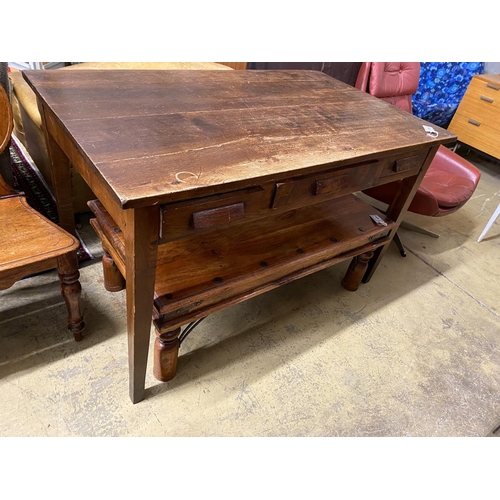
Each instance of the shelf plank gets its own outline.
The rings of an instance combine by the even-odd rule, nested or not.
[[[396,224],[383,214],[353,195],[351,195],[268,216],[248,223],[238,221],[202,234],[196,233],[183,239],[165,243],[159,246],[155,291],[155,309],[158,316],[162,315],[164,320],[212,308],[217,304],[238,302],[251,295],[271,289],[278,285],[376,248],[388,240],[388,233]],[[106,235],[119,269],[124,270],[124,248],[122,234],[101,205],[97,204],[100,215],[101,231]],[[386,221],[387,226],[377,226],[369,216],[376,214]]]

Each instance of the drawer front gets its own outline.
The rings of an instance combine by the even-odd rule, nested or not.
[[[500,131],[478,121],[458,113],[456,113],[448,129],[458,135],[458,140],[488,154],[500,159]]]
[[[215,208],[202,210],[193,213],[191,221],[194,229],[205,229],[217,227],[223,225],[228,224],[234,221],[245,219],[245,203],[242,201],[233,204],[220,206]]]
[[[479,97],[483,96],[486,100],[490,99],[494,101],[500,100],[500,83],[486,81],[480,78],[473,78],[467,90],[466,95],[468,94]]]
[[[362,162],[339,169],[330,169],[310,175],[296,177],[277,182],[270,181],[258,186],[227,193],[169,204],[163,206],[160,239],[162,243],[216,229],[235,223],[243,223],[263,217],[273,215],[278,211],[285,211],[318,203],[342,196],[380,184],[418,174],[429,152],[424,150],[397,156],[393,155],[381,159]]]
[[[298,208],[305,205],[315,203],[342,196],[380,184],[418,174],[429,151],[425,150],[401,156],[393,156],[378,160],[364,162],[341,169],[328,171],[302,177],[295,178],[276,183],[271,206],[272,210]]]
[[[493,128],[500,129],[500,93],[496,99],[490,98],[478,93],[467,93],[464,97],[457,111],[457,113],[467,117],[479,123],[485,124]]]
[[[457,114],[464,116],[471,120],[471,124],[476,126],[483,125],[500,130],[500,83],[486,81],[479,77],[474,77],[471,82],[457,110]],[[452,122],[450,130],[456,132],[453,127],[456,125]]]
[[[160,234],[162,242],[174,240],[201,231],[205,231],[224,226],[231,223],[254,219],[259,217],[269,210],[270,201],[272,194],[272,186],[258,186],[227,193],[205,197],[195,200],[190,200],[162,206],[162,221]]]

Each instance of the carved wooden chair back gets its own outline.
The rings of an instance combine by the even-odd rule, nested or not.
[[[12,109],[7,95],[4,89],[0,85],[0,153],[2,153],[9,142],[11,135],[13,127],[13,118]]]

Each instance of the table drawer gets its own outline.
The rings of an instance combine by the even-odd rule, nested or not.
[[[294,208],[346,195],[354,191],[362,190],[383,183],[417,174],[425,161],[428,151],[410,153],[404,156],[390,157],[383,159],[363,162],[340,169],[322,172],[315,174],[291,179],[276,183],[271,208],[275,210],[282,208]]]
[[[231,223],[254,219],[260,217],[263,213],[268,211],[272,193],[272,185],[264,185],[206,197],[165,205],[162,210],[161,241],[170,241],[197,232],[211,230]]]
[[[426,158],[427,150],[358,163],[338,169],[331,169],[313,174],[286,179],[278,182],[269,181],[257,186],[222,194],[163,205],[160,239],[165,242],[211,230],[234,223],[246,222],[270,215],[269,211],[285,211],[310,205],[342,196],[383,183],[417,174]]]

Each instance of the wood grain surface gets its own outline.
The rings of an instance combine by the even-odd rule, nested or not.
[[[365,281],[374,273],[439,145],[456,141],[456,136],[436,127],[440,136],[430,138],[422,127],[426,122],[318,71],[80,71],[27,71],[22,74],[38,96],[52,163],[52,176],[61,188],[56,190],[58,208],[69,225],[72,218],[68,162],[72,163],[100,200],[90,205],[97,217],[93,224],[102,241],[106,256],[108,287],[120,289],[126,279],[130,398],[134,403],[143,400],[152,308],[156,333],[154,374],[162,381],[174,377],[179,346],[179,327],[207,315],[344,260],[354,258],[343,282],[346,289],[355,290],[365,272]],[[377,212],[350,193],[402,178],[401,189],[387,211],[386,226],[377,226],[369,216]]]
[[[0,85],[0,154],[5,149],[10,140],[11,135],[13,127],[13,120],[12,109],[7,95],[4,89]]]
[[[116,71],[23,71],[24,77],[64,126],[73,143],[86,160],[87,168],[96,170],[110,195],[124,208],[138,207],[201,196],[220,191],[221,183],[231,190],[251,180],[279,179],[317,169],[329,163],[345,164],[378,154],[382,151],[402,150],[436,140],[427,136],[422,126],[425,122],[322,73],[314,71]],[[440,143],[453,141],[456,137],[439,128]]]

